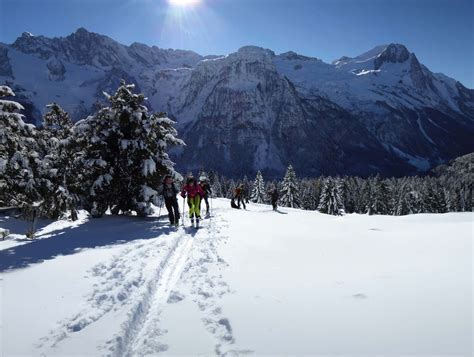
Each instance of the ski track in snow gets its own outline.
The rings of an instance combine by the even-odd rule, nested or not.
[[[111,311],[115,311],[124,305],[134,296],[140,292],[140,287],[144,284],[146,279],[145,274],[147,264],[151,261],[155,260],[166,246],[166,242],[161,239],[154,239],[147,241],[127,244],[126,248],[121,250],[119,254],[114,255],[110,261],[97,264],[91,269],[89,277],[98,278],[98,282],[94,284],[94,289],[90,295],[86,296],[83,308],[76,314],[72,317],[64,320],[59,323],[57,328],[52,331],[49,335],[41,339],[38,348],[47,345],[54,347],[72,333],[78,332],[95,322]]]
[[[146,290],[139,301],[135,305],[129,313],[127,319],[122,325],[120,334],[107,342],[108,348],[112,356],[130,356],[156,353],[166,351],[168,346],[159,342],[159,337],[167,331],[161,328],[160,323],[161,307],[167,300],[171,290],[178,280],[187,257],[192,248],[193,238],[187,235],[180,235],[176,243],[170,251],[166,258],[161,262],[160,267],[156,272],[156,277],[151,279],[147,284]]]
[[[185,290],[189,290],[190,294],[189,298],[196,303],[202,315],[202,321],[207,330],[213,337],[215,341],[215,353],[220,356],[239,355],[252,352],[248,350],[237,349],[235,345],[235,339],[230,321],[225,315],[220,300],[222,296],[233,292],[224,280],[220,271],[228,265],[220,256],[217,247],[224,242],[228,238],[222,235],[221,230],[227,224],[219,215],[209,221],[209,236],[204,239],[196,239],[193,252],[184,269],[180,281],[177,285],[172,297],[176,296],[178,300],[183,295]]]
[[[180,241],[176,247],[164,261],[159,277],[150,283],[147,293],[130,313],[129,318],[122,326],[122,332],[112,340],[107,343],[111,356],[134,356],[155,355],[159,353],[168,351],[170,346],[162,342],[162,338],[168,331],[161,321],[161,315],[167,304],[178,303],[185,297],[196,303],[201,313],[201,320],[207,330],[213,337],[215,341],[215,353],[220,356],[236,355],[251,352],[246,350],[239,350],[235,348],[235,340],[229,319],[224,315],[223,310],[219,303],[220,298],[231,291],[219,271],[227,265],[218,254],[217,247],[225,238],[220,234],[221,230],[216,224],[216,218],[211,218],[195,233],[191,227],[188,233],[180,237]],[[219,226],[225,224],[221,218]]]
[[[227,224],[219,214],[204,222],[200,229],[196,231],[192,228],[179,228],[178,232],[148,240],[131,243],[108,261],[94,266],[90,272],[90,277],[98,279],[91,294],[85,297],[84,304],[77,314],[58,323],[58,327],[40,340],[37,347],[54,347],[71,335],[85,329],[111,312],[127,311],[118,333],[97,349],[105,355],[112,356],[132,356],[153,355],[168,351],[169,347],[161,338],[168,332],[166,326],[162,326],[161,315],[167,304],[178,303],[185,297],[195,303],[201,313],[201,321],[215,341],[214,352],[220,356],[238,355],[252,352],[235,348],[235,339],[230,321],[225,315],[219,302],[223,295],[232,292],[219,271],[228,265],[218,254],[218,246],[228,238],[221,234],[221,228]]]

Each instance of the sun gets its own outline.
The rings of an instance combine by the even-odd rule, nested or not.
[[[168,3],[173,6],[182,7],[187,7],[194,6],[198,5],[201,1],[202,0],[168,0]]]

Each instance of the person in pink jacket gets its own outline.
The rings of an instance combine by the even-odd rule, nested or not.
[[[196,219],[196,227],[199,227],[200,215],[200,200],[206,195],[202,189],[197,183],[194,177],[189,177],[186,183],[181,192],[181,197],[186,198],[187,196],[187,201],[189,209],[189,218],[190,216],[192,226],[194,226],[194,219]]]

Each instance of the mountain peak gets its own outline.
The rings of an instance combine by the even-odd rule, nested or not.
[[[374,69],[377,70],[385,63],[389,62],[392,63],[402,63],[406,61],[410,58],[410,53],[404,45],[400,44],[391,43],[375,58],[374,63]]]
[[[383,52],[378,56],[380,56],[386,53],[402,62],[407,60],[409,56],[410,53],[405,45],[396,43],[389,43],[391,44],[387,45]]]
[[[79,33],[89,33],[89,32],[86,28],[82,27],[80,27],[74,32]]]
[[[68,36],[66,37],[69,39],[75,39],[73,38],[82,39],[87,39],[93,37],[107,37],[96,33],[88,31],[86,28],[82,27],[80,27],[74,32]]]
[[[83,35],[81,36],[85,35],[94,34],[93,32],[89,31],[85,28],[84,27],[80,27],[72,34],[79,35]]]
[[[34,35],[30,32],[26,31],[22,33],[21,37],[28,38],[34,37]]]
[[[290,60],[300,60],[305,61],[315,59],[315,58],[310,57],[302,55],[299,54],[293,51],[287,51],[289,52],[281,53],[279,56],[285,59]]]
[[[250,59],[252,59],[271,58],[275,56],[275,53],[271,50],[256,46],[248,45],[249,46],[244,46],[240,48],[237,52],[238,57],[244,57]]]

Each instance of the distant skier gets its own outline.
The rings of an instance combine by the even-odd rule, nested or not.
[[[242,204],[244,209],[246,209],[246,207],[244,197],[244,186],[245,185],[241,184],[235,188],[234,193],[234,203],[236,199],[238,208],[240,208],[242,202]]]
[[[169,221],[172,226],[179,226],[180,215],[178,202],[177,197],[179,190],[171,175],[166,175],[162,185],[158,191],[159,194],[163,196],[166,208],[168,212]]]
[[[212,194],[212,191],[207,177],[201,175],[199,185],[204,193],[204,197],[203,198],[205,202],[206,206],[206,217],[209,217],[210,215],[210,209],[208,197]]]
[[[249,186],[247,185],[245,185],[243,193],[243,196],[245,200],[245,203],[248,204],[250,203],[249,199],[250,197]]]
[[[183,188],[181,194],[182,197],[185,198],[187,197],[187,201],[189,209],[189,218],[190,216],[192,226],[193,226],[196,218],[196,228],[200,227],[199,226],[200,218],[200,202],[202,197],[204,197],[204,193],[200,186],[197,183],[195,178],[191,176],[192,177],[188,177],[186,185]]]
[[[277,211],[277,206],[279,197],[279,193],[277,188],[274,186],[272,186],[268,192],[268,196],[269,195],[271,199],[271,203],[274,211]]]

